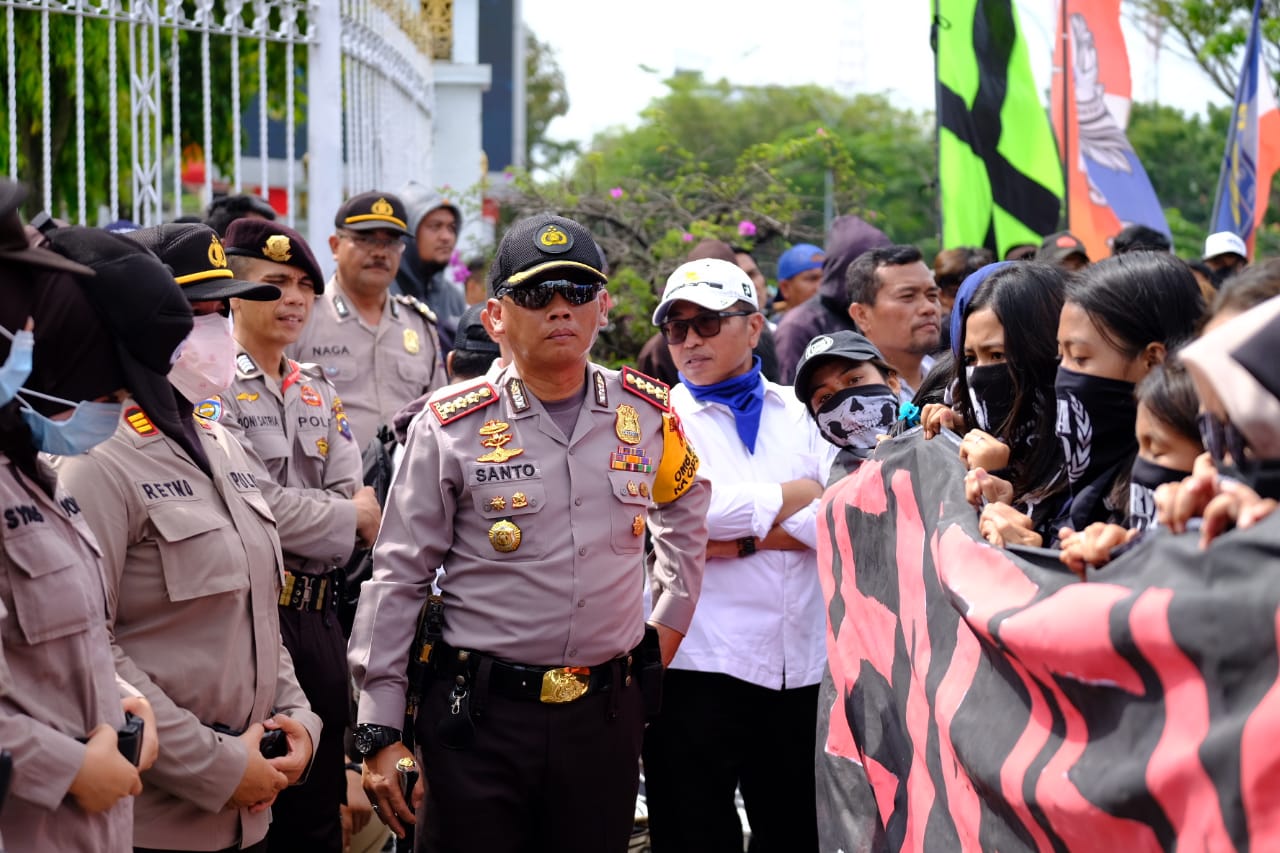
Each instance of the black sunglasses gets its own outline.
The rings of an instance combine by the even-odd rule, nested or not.
[[[1235,425],[1220,419],[1210,412],[1200,412],[1197,417],[1197,424],[1205,450],[1209,453],[1215,464],[1221,466],[1229,453],[1234,465],[1238,467],[1244,463],[1246,441]]]
[[[689,329],[692,328],[700,338],[708,338],[716,336],[721,332],[723,318],[739,316],[747,316],[758,312],[752,311],[700,313],[687,320],[673,320],[662,323],[659,328],[666,343],[670,345],[680,345],[686,340]]]
[[[565,280],[557,280],[517,287],[505,286],[495,289],[495,296],[500,299],[508,295],[518,307],[535,310],[544,308],[550,304],[556,294],[561,295],[570,305],[579,306],[589,303],[596,299],[603,287],[599,282],[586,284]]]

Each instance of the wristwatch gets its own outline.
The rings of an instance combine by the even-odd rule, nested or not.
[[[400,742],[401,738],[400,730],[387,726],[364,724],[356,725],[353,735],[353,739],[355,748],[362,758],[368,758],[390,745]]]
[[[755,554],[757,550],[754,537],[748,536],[736,540],[739,558],[743,558],[750,555]]]

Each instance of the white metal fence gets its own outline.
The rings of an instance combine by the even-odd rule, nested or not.
[[[216,192],[257,192],[285,208],[288,223],[306,219],[313,239],[328,232],[326,225],[344,195],[376,187],[393,190],[410,178],[430,180],[433,97],[429,33],[418,0],[0,0],[3,15],[4,147],[7,174],[35,186],[44,209],[88,225],[120,217],[146,225],[202,211]]]

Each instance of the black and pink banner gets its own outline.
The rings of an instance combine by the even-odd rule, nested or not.
[[[1280,849],[1280,685],[1277,681],[1277,620],[1280,615],[1280,517],[1220,538],[1205,552],[1194,535],[1153,534],[1084,584],[1050,558],[989,547],[978,535],[976,514],[963,498],[963,470],[952,443],[924,440],[916,433],[882,444],[873,460],[826,492],[819,524],[819,549],[829,616],[828,647],[834,694],[819,782],[825,765],[863,766],[870,788],[841,785],[826,798],[845,802],[825,815],[839,825],[824,833],[824,848],[904,850],[1117,850],[1125,853],[1174,848],[1214,851]]]

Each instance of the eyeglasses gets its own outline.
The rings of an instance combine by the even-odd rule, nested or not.
[[[495,296],[499,299],[509,295],[515,305],[522,308],[536,310],[544,308],[550,304],[557,293],[571,305],[580,306],[589,303],[596,299],[603,287],[599,282],[586,284],[565,280],[555,280],[519,287],[504,286],[495,289]]]
[[[721,332],[723,318],[739,316],[747,316],[758,312],[752,311],[700,313],[687,320],[673,320],[662,323],[659,327],[661,334],[668,345],[679,345],[684,343],[691,327],[701,338],[708,338],[716,336]]]
[[[1210,412],[1200,412],[1197,417],[1197,424],[1205,450],[1209,453],[1216,465],[1221,465],[1228,454],[1234,463],[1238,467],[1244,462],[1246,440],[1233,423],[1222,420]]]
[[[339,236],[345,237],[361,249],[367,251],[376,249],[387,250],[394,252],[403,252],[405,245],[399,236],[385,237],[378,237],[369,233],[342,231]]]

